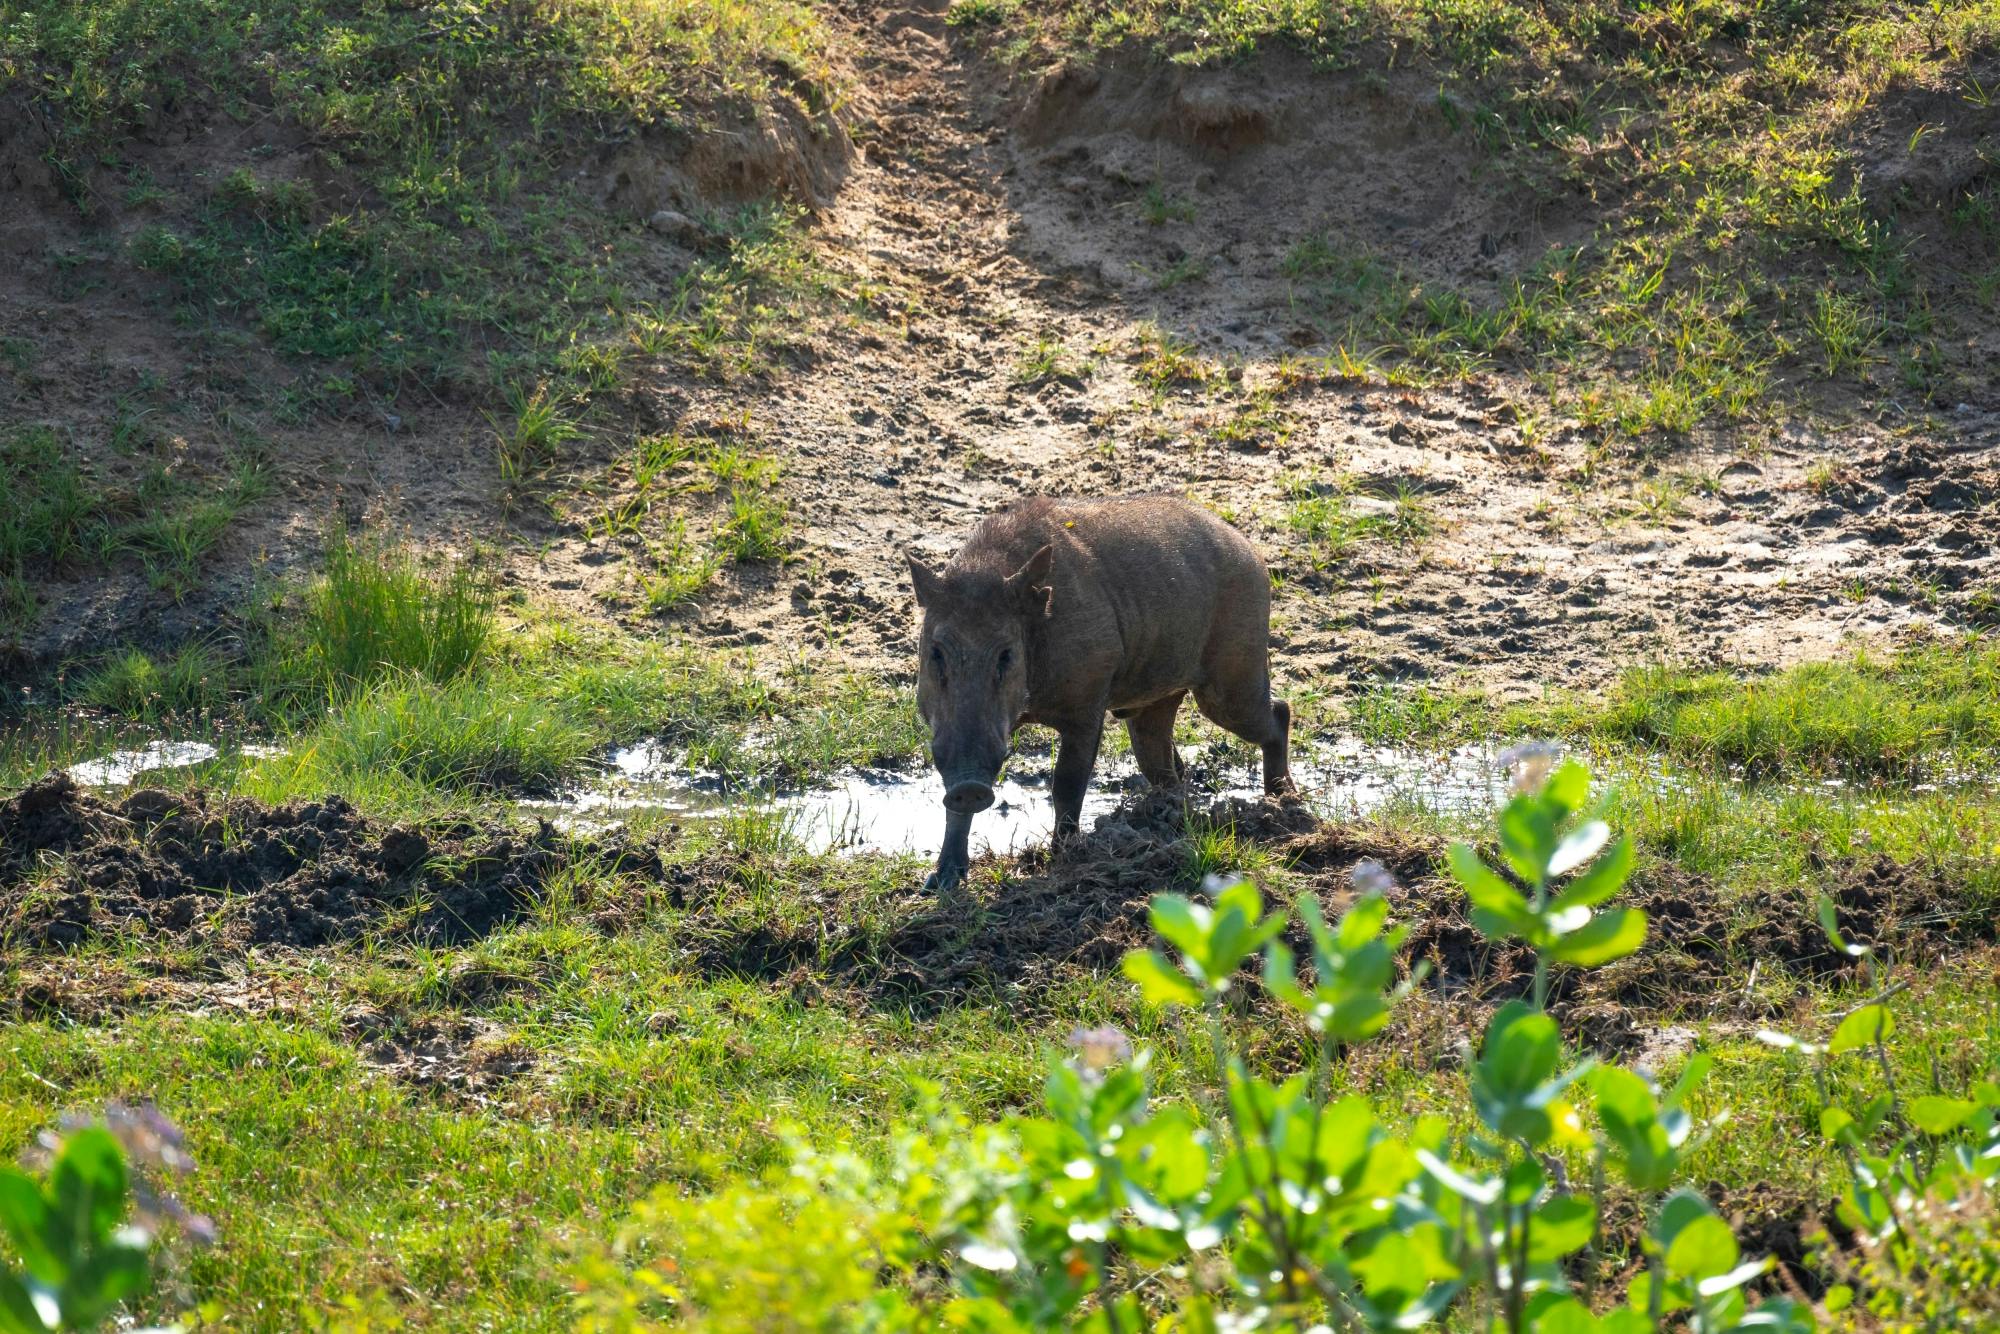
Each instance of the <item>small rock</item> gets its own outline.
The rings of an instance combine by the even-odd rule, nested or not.
[[[700,244],[707,236],[706,230],[697,221],[682,213],[665,208],[647,218],[647,227],[673,241],[692,246]]]

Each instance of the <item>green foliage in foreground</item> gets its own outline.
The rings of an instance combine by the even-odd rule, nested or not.
[[[1470,1120],[1423,1116],[1407,1134],[1393,1134],[1364,1095],[1330,1095],[1335,1058],[1379,1032],[1398,996],[1388,901],[1373,883],[1335,925],[1300,901],[1311,966],[1303,972],[1279,936],[1288,924],[1247,881],[1214,886],[1212,904],[1165,894],[1154,901],[1153,924],[1174,952],[1135,951],[1125,966],[1150,1001],[1196,1014],[1212,1034],[1211,1082],[1199,1108],[1151,1103],[1147,1054],[1110,1029],[1077,1034],[1078,1055],[1051,1070],[1043,1113],[980,1129],[944,1117],[901,1139],[886,1168],[802,1151],[787,1183],[696,1200],[664,1194],[639,1210],[614,1248],[588,1253],[577,1267],[586,1329],[644,1331],[687,1317],[702,1328],[1009,1329],[1407,1329],[1431,1323],[1543,1334],[1813,1330],[1815,1313],[1791,1298],[1751,1295],[1775,1262],[1745,1253],[1728,1222],[1688,1181],[1691,1155],[1724,1125],[1698,1123],[1689,1101],[1711,1064],[1697,1055],[1669,1090],[1639,1071],[1571,1056],[1541,997],[1550,965],[1596,967],[1637,949],[1645,920],[1630,909],[1597,910],[1624,884],[1631,851],[1583,813],[1588,774],[1528,756],[1498,826],[1501,860],[1520,887],[1468,847],[1451,859],[1488,937],[1528,941],[1541,961],[1534,997],[1501,1005],[1469,1059]],[[1922,1311],[1926,1329],[1976,1329],[1995,1313],[1992,1289],[1960,1285],[1960,1273],[1992,1271],[2000,1241],[1985,1225],[2000,1164],[2000,1081],[1911,1097],[1888,1073],[1894,986],[1843,1014],[1823,1042],[1765,1035],[1813,1066],[1822,1132],[1849,1166],[1838,1213],[1860,1245],[1859,1282],[1831,1286],[1823,1312],[1840,1327],[1856,1312]],[[1250,1071],[1232,998],[1244,969],[1262,953],[1264,989],[1319,1036],[1309,1069],[1280,1081]],[[1640,1213],[1636,1230],[1609,1227],[1612,1199]],[[1622,1292],[1610,1283],[1624,1255],[1640,1263]],[[1835,947],[1866,955],[1842,939],[1826,906],[1823,926]]]
[[[135,1190],[127,1155],[128,1144],[138,1150],[141,1163],[170,1171],[181,1165],[177,1131],[149,1108],[111,1108],[111,1126],[83,1123],[44,1140],[45,1173],[0,1167],[0,1230],[18,1263],[18,1270],[0,1254],[0,1334],[47,1334],[98,1329],[128,1301],[144,1293],[152,1280],[152,1244],[160,1220],[143,1212],[132,1218]],[[171,1162],[161,1160],[162,1148],[172,1155]]]

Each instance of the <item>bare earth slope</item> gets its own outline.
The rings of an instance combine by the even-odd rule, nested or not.
[[[766,665],[804,655],[902,673],[912,634],[901,549],[947,556],[981,514],[1020,494],[1185,490],[1246,528],[1279,577],[1280,669],[1292,678],[1436,677],[1507,690],[1596,683],[1638,657],[1777,665],[1988,616],[2000,525],[2000,403],[1968,401],[1921,419],[1884,406],[1881,423],[1821,428],[1808,420],[1712,428],[1646,450],[1616,447],[1527,410],[1520,380],[1488,372],[1422,387],[1331,358],[1295,259],[1302,237],[1348,238],[1458,290],[1490,291],[1530,255],[1589,234],[1587,204],[1529,192],[1493,173],[1473,143],[1435,134],[1435,85],[1419,77],[1343,81],[1279,55],[1203,71],[1133,61],[1015,81],[946,25],[942,3],[848,14],[844,44],[854,67],[856,156],[815,222],[815,244],[845,292],[891,291],[910,315],[831,322],[778,373],[719,383],[659,362],[634,366],[619,412],[574,447],[571,480],[612,463],[638,434],[737,424],[777,449],[794,523],[787,561],[729,566],[708,591],[664,618],[643,615],[625,550],[586,521],[626,484],[615,468],[524,510],[492,474],[485,416],[462,403],[411,399],[393,436],[373,412],[277,432],[277,482],[209,560],[211,589],[175,611],[126,575],[61,590],[35,640],[44,661],[91,651],[119,633],[191,633],[249,582],[250,558],[308,547],[326,510],[379,515],[440,543],[502,535],[512,580],[539,596],[720,646],[752,646]],[[184,373],[172,326],[135,306],[7,288],[0,309],[12,327],[46,327],[44,365],[100,367],[127,354]],[[46,370],[34,410],[109,423],[116,410],[83,371]],[[197,367],[201,392],[227,395],[225,368]],[[658,237],[662,281],[687,254]]]

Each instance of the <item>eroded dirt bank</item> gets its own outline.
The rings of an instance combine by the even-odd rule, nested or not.
[[[473,404],[412,392],[322,428],[276,433],[274,493],[249,507],[204,566],[204,584],[177,604],[134,572],[57,587],[30,656],[45,666],[127,635],[196,635],[253,583],[312,553],[326,514],[381,518],[439,546],[503,537],[508,579],[540,601],[781,663],[802,654],[899,676],[906,671],[912,624],[901,550],[946,557],[981,515],[1025,492],[1101,494],[1160,488],[1193,493],[1250,531],[1280,576],[1278,670],[1287,679],[1451,678],[1506,690],[1599,683],[1636,658],[1773,665],[1826,656],[1848,644],[1989,621],[2000,534],[1999,404],[1943,404],[1921,424],[1897,401],[1828,418],[1708,427],[1639,451],[1528,413],[1521,377],[1487,372],[1425,389],[1330,371],[1319,359],[1338,338],[1285,260],[1304,239],[1338,237],[1450,290],[1489,294],[1545,248],[1587,238],[1607,204],[1503,178],[1472,137],[1442,132],[1435,86],[1414,72],[1358,81],[1311,70],[1282,53],[1210,70],[1122,58],[1022,80],[976,50],[932,2],[840,17],[857,95],[844,123],[864,128],[824,162],[739,134],[743,171],[634,144],[591,166],[605,208],[631,213],[775,185],[818,207],[812,242],[837,294],[867,313],[794,331],[775,371],[719,381],[637,355],[538,497],[509,495],[492,464],[494,427]],[[741,433],[776,452],[793,524],[785,560],[731,565],[689,605],[649,616],[634,584],[647,534],[613,540],[593,520],[631,487],[622,463],[641,434]],[[8,320],[47,324],[44,370],[17,380],[16,405],[111,433],[136,401],[103,387],[184,370],[219,404],[274,367],[194,352],[148,294],[79,283],[50,293],[53,269],[0,303]],[[642,229],[664,292],[704,241]],[[1313,516],[1317,501],[1370,533],[1350,543]],[[224,446],[193,435],[174,444],[192,468]]]

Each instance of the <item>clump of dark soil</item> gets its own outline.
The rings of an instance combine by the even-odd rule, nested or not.
[[[460,821],[422,829],[369,821],[342,797],[270,807],[251,800],[142,789],[114,802],[86,794],[65,775],[51,775],[0,805],[0,936],[35,949],[70,947],[92,937],[155,934],[187,942],[312,947],[392,926],[413,938],[449,944],[485,935],[532,905],[553,873],[586,858],[643,876],[666,877],[657,848],[615,836],[597,840],[570,838],[544,821],[527,830],[499,822]]]
[[[1154,944],[1148,903],[1160,891],[1199,893],[1185,804],[1173,795],[1149,792],[1135,796],[1101,819],[1089,837],[1059,853],[1033,852],[1001,866],[976,865],[969,888],[938,900],[910,898],[891,904],[845,901],[831,886],[823,910],[804,916],[740,910],[732,901],[738,867],[704,867],[691,890],[684,943],[696,967],[715,973],[790,980],[804,987],[846,987],[874,1002],[927,1011],[1002,994],[1030,1008],[1065,977],[1114,970],[1127,950]],[[1744,981],[1754,967],[1829,981],[1848,978],[1861,964],[1828,944],[1816,920],[1814,894],[1831,896],[1848,940],[1887,947],[1900,962],[1925,959],[1994,935],[1994,925],[1937,876],[1884,859],[1828,864],[1815,884],[1754,899],[1667,863],[1650,863],[1618,900],[1648,913],[1648,943],[1628,959],[1597,970],[1557,970],[1550,1003],[1589,1038],[1609,1050],[1630,1047],[1663,1015],[1703,1015],[1746,1004]],[[1404,961],[1429,964],[1428,988],[1443,999],[1483,1006],[1528,993],[1535,967],[1531,950],[1487,942],[1470,920],[1465,895],[1442,869],[1444,843],[1373,825],[1319,823],[1302,803],[1226,801],[1200,814],[1209,822],[1233,824],[1238,841],[1256,844],[1286,873],[1275,897],[1313,893],[1333,917],[1354,898],[1353,873],[1365,861],[1379,862],[1395,880],[1393,915],[1410,926]],[[1288,936],[1302,955],[1309,943],[1295,922]]]

